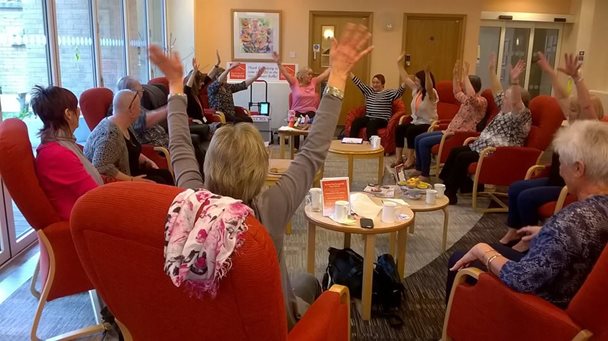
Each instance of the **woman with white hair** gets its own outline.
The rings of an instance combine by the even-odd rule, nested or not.
[[[608,151],[608,125],[596,121],[586,120],[576,122],[559,132],[554,141],[554,147],[560,157],[560,174],[564,179],[570,193],[575,194],[579,200],[563,209],[551,218],[542,226],[531,226],[520,229],[524,241],[529,244],[529,250],[525,255],[497,245],[497,249],[485,243],[478,243],[463,256],[454,254],[450,260],[450,273],[448,277],[448,296],[456,271],[474,262],[481,262],[488,271],[498,276],[502,282],[516,291],[535,294],[560,307],[566,307],[585,280],[608,241]]]
[[[325,92],[309,134],[309,138],[295,158],[286,172],[276,184],[261,193],[268,171],[268,155],[260,134],[251,124],[227,125],[217,130],[211,141],[204,164],[204,187],[214,193],[239,199],[252,208],[256,217],[267,229],[274,243],[280,262],[283,292],[289,328],[293,327],[309,305],[321,293],[318,281],[312,275],[298,276],[291,282],[286,268],[283,247],[284,229],[312,185],[314,175],[323,164],[338,120],[347,78],[355,63],[373,49],[366,47],[371,35],[364,26],[348,24],[339,41],[333,40],[330,57],[332,67]],[[167,58],[159,47],[153,45],[150,49],[150,59],[163,71],[170,83],[169,112],[170,149],[178,187],[195,189],[203,186],[203,179],[193,154],[187,128],[186,97],[182,94],[183,88],[182,78],[183,70],[179,57],[174,54]]]

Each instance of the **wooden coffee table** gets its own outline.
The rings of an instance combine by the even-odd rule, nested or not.
[[[423,212],[429,212],[438,210],[442,210],[444,215],[443,226],[442,242],[441,246],[443,251],[447,250],[446,249],[447,239],[447,235],[449,219],[448,207],[449,203],[449,199],[444,195],[436,199],[436,203],[432,205],[426,204],[424,195],[419,199],[416,200],[407,198],[405,195],[401,198],[408,203],[410,209],[417,214]],[[409,229],[410,233],[413,234],[415,226],[415,217]],[[395,237],[391,236],[391,241],[394,241]],[[393,247],[391,244],[391,249]]]
[[[324,217],[321,212],[312,211],[308,204],[305,208],[305,218],[309,221],[308,228],[307,271],[314,275],[315,265],[315,250],[316,226],[330,230],[344,233],[344,247],[350,247],[350,234],[361,234],[364,239],[364,256],[361,314],[363,320],[370,320],[371,316],[373,264],[376,260],[375,240],[376,234],[389,233],[392,235],[397,234],[398,244],[396,261],[401,278],[403,278],[405,269],[405,256],[407,245],[407,228],[412,224],[414,215],[413,211],[406,206],[402,205],[397,206],[396,215],[403,213],[407,215],[407,219],[397,220],[393,223],[385,223],[381,221],[381,211],[374,219],[374,227],[371,229],[365,229],[360,227],[358,222],[354,225],[342,225],[332,220],[328,217]],[[380,201],[379,199],[371,197],[375,201]],[[394,256],[395,250],[391,251]]]
[[[346,156],[348,161],[348,173],[349,181],[352,185],[353,177],[353,168],[354,158],[378,158],[378,184],[382,184],[384,169],[384,149],[381,145],[378,149],[372,149],[371,145],[366,141],[361,144],[347,144],[343,143],[339,140],[335,140],[330,143],[329,152],[331,153]]]
[[[297,136],[299,139],[299,136],[307,136],[309,132],[308,130],[302,130],[285,126],[283,126],[278,129],[279,140],[280,152],[280,158],[283,159],[285,152],[285,147],[284,138],[287,137],[289,138],[290,155],[290,159],[294,159],[294,138]]]

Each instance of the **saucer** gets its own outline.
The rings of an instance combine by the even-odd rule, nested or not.
[[[329,217],[331,220],[342,225],[353,225],[356,223],[356,219],[350,219],[348,218],[344,220],[339,220],[335,218],[334,214],[331,214]]]

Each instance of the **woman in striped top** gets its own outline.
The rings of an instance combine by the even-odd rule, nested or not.
[[[405,84],[401,83],[398,89],[384,89],[385,81],[385,77],[381,74],[377,74],[372,78],[371,87],[364,83],[357,77],[353,74],[350,74],[354,83],[360,90],[363,94],[365,99],[365,115],[354,120],[351,127],[350,137],[358,137],[360,129],[366,128],[366,134],[368,139],[374,135],[378,135],[378,130],[387,126],[389,120],[392,115],[392,105],[393,101],[401,97],[405,88]]]

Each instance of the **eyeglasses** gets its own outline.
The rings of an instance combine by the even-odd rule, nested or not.
[[[129,111],[130,110],[132,109],[132,106],[135,101],[135,99],[139,96],[137,95],[142,96],[144,91],[145,90],[134,90],[136,93],[132,100],[131,101],[128,107]]]

